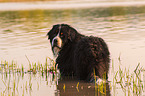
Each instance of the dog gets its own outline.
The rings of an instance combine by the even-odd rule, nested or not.
[[[56,58],[56,64],[58,64],[58,68],[60,71],[61,76],[75,76],[79,79],[82,80],[86,80],[91,82],[95,80],[96,76],[97,78],[108,79],[108,75],[110,59],[110,53],[107,45],[103,39],[99,37],[90,36],[86,36],[81,34],[75,29],[69,25],[67,24],[55,24],[57,25],[53,25],[52,29],[47,33],[48,37],[48,41],[49,39],[51,44],[53,54]]]

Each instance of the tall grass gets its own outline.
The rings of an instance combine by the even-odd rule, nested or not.
[[[34,64],[29,62],[29,69],[25,69],[23,64],[20,68],[16,63],[17,62],[12,61],[12,63],[10,63],[6,61],[1,61],[0,68],[0,75],[2,76],[1,80],[4,86],[2,87],[6,88],[2,91],[0,91],[1,96],[17,96],[21,95],[19,94],[19,89],[23,88],[22,89],[21,96],[22,94],[22,96],[26,95],[26,92],[31,93],[30,91],[34,89],[31,88],[33,87],[33,83],[32,81],[33,77],[31,77],[36,75],[36,74],[42,77],[44,77],[45,75],[46,79],[49,75],[52,75],[52,77],[50,81],[54,81],[55,83],[56,77],[57,76],[59,75],[56,75],[56,71],[57,72],[54,64],[55,64],[54,60],[50,59],[51,58],[46,58],[46,63],[44,64],[37,63],[39,64],[34,63]],[[20,79],[21,77],[23,79],[25,75],[30,75],[29,77],[29,81],[24,82],[22,83],[24,84],[20,85],[21,82]],[[36,89],[39,89],[39,84],[37,81],[37,86],[38,88]]]
[[[28,59],[29,63],[29,69],[25,69],[23,64],[20,68],[13,60],[11,63],[10,63],[6,61],[1,61],[0,68],[1,81],[2,81],[4,87],[5,85],[5,90],[0,92],[1,96],[16,96],[20,95],[18,92],[21,87],[23,91],[21,93],[22,96],[26,95],[27,93],[31,93],[31,92],[33,89],[33,84],[32,80],[33,78],[32,76],[38,75],[42,77],[43,79],[45,75],[46,80],[51,74],[51,79],[49,82],[51,83],[53,80],[57,86],[57,81],[60,75],[57,72],[55,64],[56,64],[54,60],[50,58],[46,58],[46,60],[45,64],[35,63],[30,63],[30,60],[26,57]],[[113,76],[113,77],[112,81],[107,81],[99,83],[95,83],[94,87],[95,89],[95,96],[108,96],[108,91],[112,90],[111,93],[112,96],[117,96],[118,94],[118,89],[121,89],[124,96],[140,96],[143,94],[144,86],[143,76],[145,72],[145,69],[144,71],[143,67],[140,67],[140,63],[137,65],[133,72],[126,68],[121,68],[121,66],[119,66],[117,71],[114,70],[114,62],[112,59],[112,66],[111,73]],[[25,74],[30,75],[29,80],[30,81],[26,81],[21,85],[19,84],[23,83],[20,81],[20,77],[24,78],[25,76]],[[78,93],[80,91],[79,88],[80,82],[78,82],[75,87]],[[64,91],[65,92],[67,88],[65,84],[64,85],[62,88]],[[94,76],[95,82],[97,78],[98,79],[95,74],[95,69],[94,71]],[[39,90],[40,85],[38,84],[41,84],[37,82],[37,89]],[[106,77],[105,79],[106,74],[105,73],[103,79],[106,80]],[[119,62],[121,62],[119,58]],[[107,86],[109,85],[110,87]],[[88,88],[90,87],[89,85]],[[19,78],[16,78],[17,77]]]
[[[140,63],[138,64],[136,68],[135,67],[133,72],[130,70],[126,68],[121,68],[121,66],[119,66],[118,71],[115,72],[114,69],[114,65],[112,62],[112,72],[114,75],[112,85],[113,94],[118,94],[116,93],[117,87],[115,86],[117,86],[122,89],[122,91],[124,94],[124,96],[141,96],[143,93],[144,87],[143,87],[145,82],[143,82],[143,76],[142,78],[143,74],[143,67],[140,67]],[[121,64],[120,58],[119,61]]]

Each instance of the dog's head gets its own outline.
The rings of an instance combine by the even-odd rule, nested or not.
[[[73,42],[74,38],[75,40],[75,35],[77,31],[73,28],[66,24],[56,24],[58,25],[53,25],[53,28],[47,33],[48,37],[49,40],[50,38],[50,44],[51,42],[52,49],[54,56],[58,56],[57,55],[63,46],[69,42]]]

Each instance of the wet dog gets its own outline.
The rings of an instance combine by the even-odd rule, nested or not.
[[[56,24],[58,25],[54,25],[50,31],[47,34],[50,41],[53,53],[57,58],[56,59],[56,64],[58,64],[58,67],[62,76],[75,76],[79,79],[84,80],[93,81],[95,77],[108,79],[108,75],[110,59],[110,54],[107,45],[103,39],[98,37],[90,36],[86,36],[81,34],[77,32],[78,31],[69,25],[65,24]]]

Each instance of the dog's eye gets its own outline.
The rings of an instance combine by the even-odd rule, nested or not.
[[[60,33],[60,37],[63,38],[64,37],[63,33]]]
[[[63,33],[60,34],[63,35]]]

